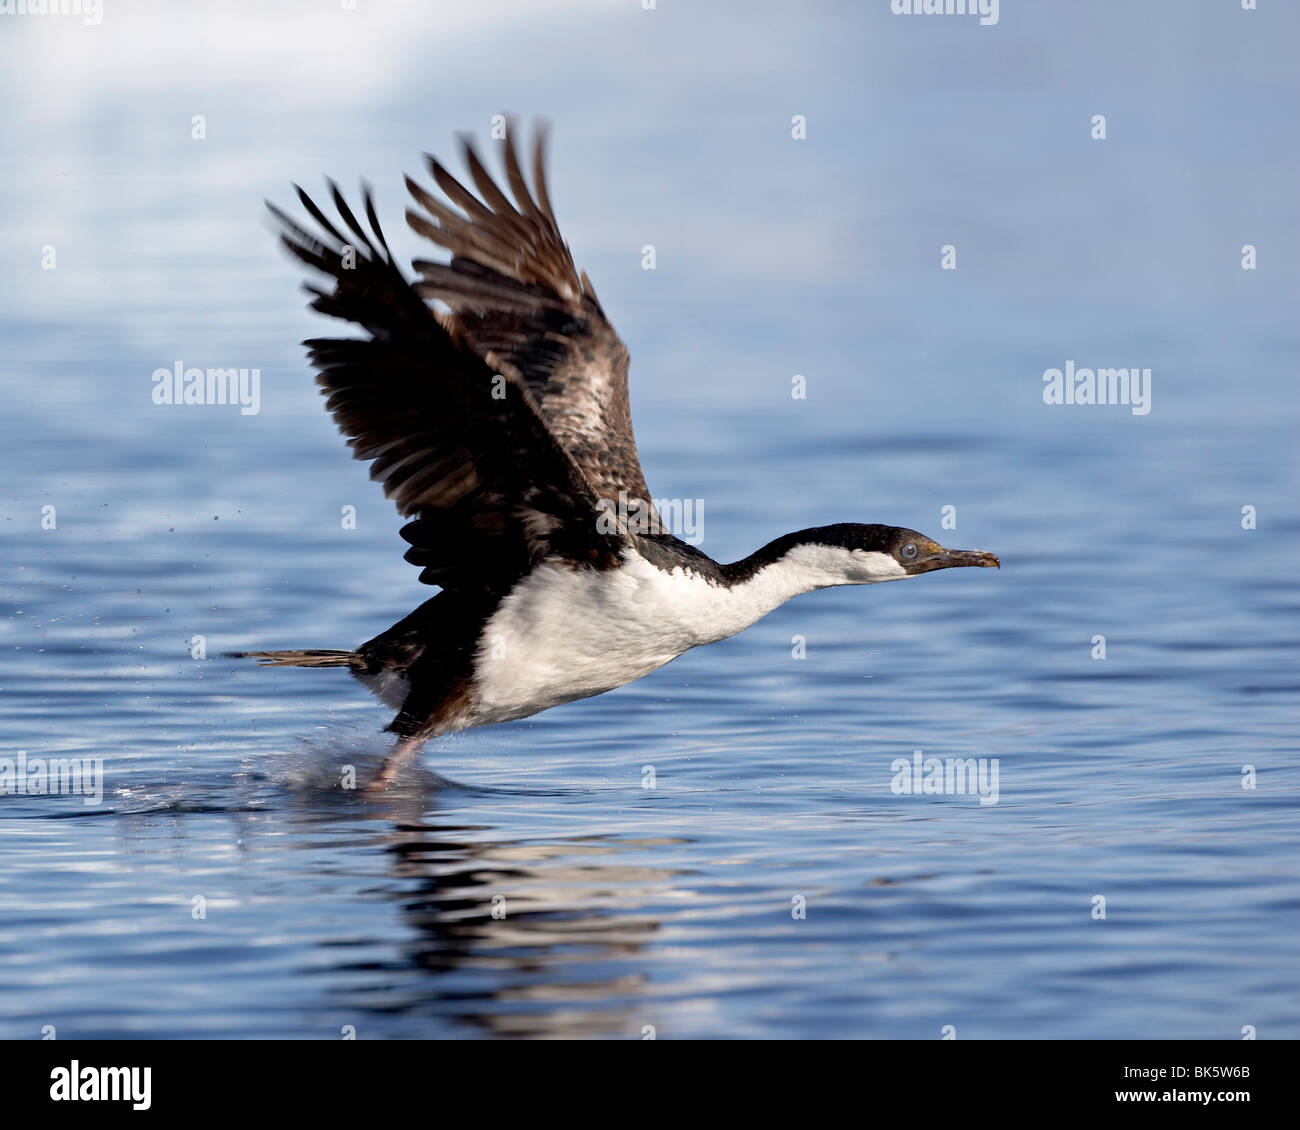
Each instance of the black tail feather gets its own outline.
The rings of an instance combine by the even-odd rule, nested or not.
[[[328,667],[351,666],[359,659],[354,651],[328,650],[297,650],[229,653],[232,658],[255,658],[259,660],[259,666]]]

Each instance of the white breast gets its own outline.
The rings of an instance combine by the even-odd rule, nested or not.
[[[733,611],[726,616],[729,591],[688,570],[664,572],[629,549],[619,569],[599,571],[544,564],[517,585],[486,624],[475,661],[477,724],[523,717],[559,703],[598,694],[638,679],[662,666],[691,647],[735,633],[762,614],[760,610],[738,622]]]
[[[735,634],[796,595],[833,584],[868,583],[907,575],[890,557],[801,545],[744,583],[728,587],[710,581],[692,570],[663,571],[628,548],[620,568],[601,571],[542,564],[512,590],[485,626],[475,659],[474,725],[524,717],[557,704],[611,690],[649,674],[692,647],[716,641]]]

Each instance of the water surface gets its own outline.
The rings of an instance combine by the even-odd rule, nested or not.
[[[0,124],[12,161],[2,187],[3,589],[0,756],[103,758],[105,795],[0,797],[0,1036],[287,1037],[659,1036],[987,1038],[1300,1036],[1296,595],[1295,245],[1293,79],[1281,16],[1145,19],[1103,3],[1054,24],[1007,5],[996,29],[899,23],[881,6],[803,21],[779,5],[726,14],[573,9],[533,23],[505,4],[493,32],[360,13],[358,43],[403,45],[388,70],[359,62],[350,87],[308,47],[338,30],[298,12],[302,53],[263,67],[253,10],[140,28],[194,66],[126,68],[134,16],[109,10],[97,40],[16,24],[14,41],[73,81]],[[332,430],[295,341],[324,330],[299,308],[295,275],[261,228],[260,198],[328,170],[373,178],[391,230],[401,227],[399,170],[505,104],[554,116],[556,208],[632,352],[636,425],[655,494],[704,500],[704,551],[733,560],[786,530],[850,519],[911,526],[950,544],[998,551],[1004,566],[803,596],[744,633],[609,695],[431,744],[418,774],[377,800],[339,790],[341,767],[377,764],[390,714],[341,671],[260,670],[222,654],[246,648],[354,647],[431,595],[401,558],[400,521]],[[1153,411],[1044,406],[1040,374],[1065,363],[1152,367]],[[149,374],[176,362],[261,368],[261,411],[153,406]],[[922,756],[998,759],[999,797],[895,794],[892,762]],[[513,66],[486,91],[472,64],[484,42]],[[1115,130],[1106,150],[1087,138],[1087,117],[1103,100]],[[1240,244],[1266,247],[1255,275],[1239,269]],[[213,127],[201,147],[187,132],[200,106]],[[794,112],[813,123],[804,149],[788,137]],[[959,270],[939,271],[939,246],[953,241]],[[57,245],[58,269],[41,271],[37,250]],[[640,269],[645,242],[658,245],[658,270]]]

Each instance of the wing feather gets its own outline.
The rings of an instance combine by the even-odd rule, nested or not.
[[[605,568],[613,566],[625,540],[597,528],[597,495],[573,459],[553,437],[526,382],[504,364],[499,371],[461,330],[433,312],[392,260],[368,190],[363,193],[368,232],[332,182],[329,191],[349,239],[300,188],[298,198],[322,231],[316,235],[268,203],[281,225],[281,241],[294,256],[332,281],[333,287],[308,286],[314,310],[362,326],[367,338],[316,338],[305,342],[329,409],[357,459],[372,461],[371,473],[403,515],[415,517],[402,531],[411,546],[406,558],[422,567],[421,580],[453,589],[506,588],[542,559]]]
[[[477,196],[431,156],[427,163],[446,203],[408,177],[406,184],[416,208],[407,211],[408,224],[418,233],[451,253],[449,263],[415,259],[416,291],[424,300],[444,304],[465,340],[484,357],[489,356],[520,376],[557,442],[568,452],[600,499],[614,501],[623,492],[652,509],[635,444],[628,393],[628,354],[608,320],[584,272],[580,274],[555,220],[545,176],[545,132],[538,128],[532,155],[532,188],[526,181],[515,146],[514,131],[508,128],[503,141],[506,192],[492,179],[469,139],[462,138],[466,162]]]

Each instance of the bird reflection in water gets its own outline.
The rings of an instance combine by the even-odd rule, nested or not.
[[[424,790],[405,789],[366,809],[374,818],[392,821],[384,843],[395,884],[391,892],[414,936],[405,951],[422,977],[401,976],[388,991],[369,995],[374,1008],[440,1016],[487,1029],[492,1035],[644,1037],[657,1011],[642,951],[661,931],[666,908],[690,895],[675,884],[681,872],[638,861],[657,849],[689,842],[675,837],[582,836],[510,840],[500,827],[439,822]]]

